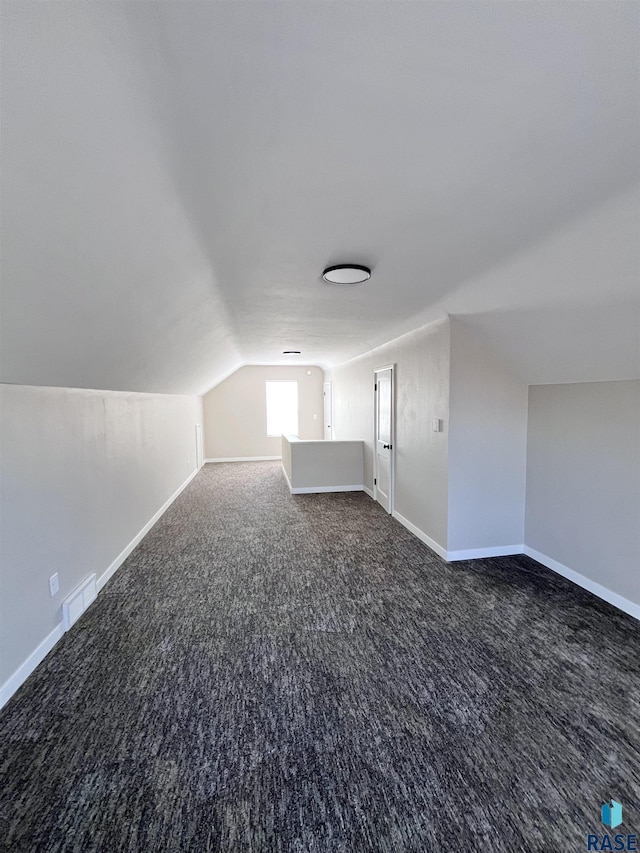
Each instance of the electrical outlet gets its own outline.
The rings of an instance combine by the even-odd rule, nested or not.
[[[58,593],[59,589],[59,582],[58,573],[53,574],[49,579],[50,596],[53,597]]]
[[[190,467],[190,460],[187,460],[186,466],[188,470]]]

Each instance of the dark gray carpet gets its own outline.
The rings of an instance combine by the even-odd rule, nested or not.
[[[446,565],[362,493],[290,497],[278,463],[208,465],[133,553],[96,601],[0,714],[0,848],[4,851],[142,851],[291,851],[297,853],[372,851],[575,851],[586,849],[586,833],[601,831],[599,805],[612,797],[624,804],[624,832],[640,831],[639,648],[637,623],[523,556]]]

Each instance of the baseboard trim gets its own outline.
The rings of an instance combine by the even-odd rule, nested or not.
[[[501,546],[485,548],[455,551],[447,551],[447,561],[451,562],[484,558],[517,555],[524,553],[522,544],[508,546]]]
[[[291,482],[283,463],[282,468],[284,476],[291,494],[311,494],[354,491],[362,491],[365,487],[362,485],[330,486],[304,487],[292,487]]]
[[[98,579],[96,584],[98,593],[99,592],[149,531],[194,478],[197,474],[199,469],[196,469],[167,500],[121,552]]]
[[[440,545],[423,531],[413,524],[398,512],[395,509],[392,514],[394,518],[438,555],[443,559],[447,561],[447,551]]]
[[[363,490],[370,498],[375,499],[373,490],[366,486],[363,486]]]
[[[205,464],[221,463],[228,462],[243,462],[266,461],[278,461],[282,459],[281,455],[276,456],[262,456],[240,457],[231,457],[209,458],[205,458]]]
[[[452,562],[490,557],[514,555],[523,553],[523,546],[519,545],[455,551],[448,551],[419,528],[395,510],[391,515],[446,562]]]
[[[282,464],[282,470],[286,480],[288,488],[291,492],[291,483],[288,475],[285,469],[284,464]]]
[[[65,632],[64,625],[62,621],[51,631],[0,688],[0,709],[4,706],[58,642]],[[158,520],[197,474],[200,469],[196,469],[189,476],[136,535],[133,539],[97,580],[96,585],[98,593]]]
[[[290,487],[291,494],[304,494],[325,493],[342,492],[363,491],[363,485],[337,485],[335,486],[298,487],[294,488]]]
[[[550,557],[524,544],[522,552],[553,571],[616,607],[636,619],[640,620],[640,606],[566,566]]]
[[[438,555],[448,562],[477,559],[485,557],[508,556],[520,554],[526,555],[548,568],[636,619],[640,620],[640,606],[542,553],[526,545],[500,546],[492,548],[474,549],[463,551],[447,551],[430,537],[395,510],[392,515],[406,528]]]
[[[62,620],[45,638],[0,688],[0,709],[4,706],[58,642],[65,632]]]

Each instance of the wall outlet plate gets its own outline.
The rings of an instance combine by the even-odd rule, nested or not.
[[[53,597],[58,593],[59,589],[59,582],[58,573],[56,573],[49,578],[49,582],[50,596]]]

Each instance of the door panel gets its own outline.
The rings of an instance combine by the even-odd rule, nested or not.
[[[202,465],[204,461],[203,443],[202,436],[202,424],[196,424],[196,468],[199,469]]]
[[[393,441],[393,383],[392,368],[376,371],[375,411],[376,485],[376,499],[387,512],[391,513],[393,508],[393,471],[392,467],[393,463],[392,453]]]
[[[323,384],[323,398],[324,438],[326,440],[333,440],[332,417],[332,383],[329,381]]]

